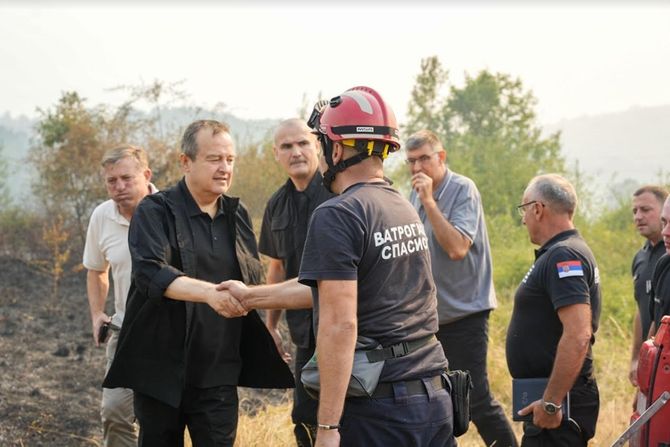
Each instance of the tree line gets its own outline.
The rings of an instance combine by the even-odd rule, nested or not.
[[[0,248],[5,255],[16,256],[34,263],[54,276],[55,291],[66,266],[77,267],[83,249],[89,216],[95,206],[107,198],[101,175],[100,161],[105,150],[123,143],[139,144],[148,151],[155,184],[161,189],[173,184],[181,177],[178,165],[179,143],[182,131],[202,110],[191,107],[191,117],[176,123],[165,118],[166,111],[183,101],[186,96],[179,85],[155,81],[147,85],[119,87],[127,93],[127,99],[119,106],[90,104],[75,91],[64,92],[55,104],[45,109],[38,109],[39,117],[28,161],[35,170],[33,192],[37,202],[33,207],[8,202],[3,172],[8,167],[0,156]],[[584,192],[588,186],[578,171],[568,172],[561,152],[560,135],[556,133],[544,136],[535,111],[537,100],[518,78],[485,70],[466,76],[463,86],[451,85],[448,72],[436,56],[422,59],[407,111],[407,119],[400,129],[403,138],[422,128],[430,129],[440,137],[447,151],[450,167],[474,180],[480,189],[487,219],[513,219],[515,208],[526,184],[535,175],[546,172],[566,173]],[[274,160],[271,136],[269,132],[262,141],[239,144],[231,195],[240,196],[256,220],[261,217],[267,199],[286,179]],[[399,189],[407,191],[409,183],[409,170],[398,160],[405,156],[401,153],[392,157],[388,174]],[[299,114],[309,112],[304,96]],[[140,112],[142,106],[149,109],[149,113]]]

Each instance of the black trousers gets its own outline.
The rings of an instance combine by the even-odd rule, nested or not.
[[[594,437],[599,411],[599,392],[595,378],[579,377],[570,392],[570,418],[568,419],[566,414],[560,426],[552,430],[541,429],[528,422],[524,422],[524,433],[522,441],[522,447],[560,447],[564,446],[577,447],[586,447],[590,438]]]
[[[134,392],[134,404],[135,414],[140,426],[138,447],[184,447],[184,428],[188,427],[193,447],[233,446],[235,441],[238,418],[238,401],[237,388],[233,386],[224,386],[202,389],[187,386],[184,392],[180,408],[175,408],[146,395]]]
[[[487,368],[488,328],[489,310],[470,315],[464,318],[448,324],[440,325],[437,337],[444,349],[451,370],[468,370],[471,375],[473,386],[470,395],[470,407],[472,420],[486,446],[490,446],[495,442],[495,447],[514,447],[518,445],[515,435],[500,403],[494,399],[489,387]]]
[[[311,398],[306,392],[300,380],[302,369],[307,362],[313,355],[315,347],[307,348],[296,347],[294,373],[296,386],[294,390],[294,399],[292,413],[292,421],[295,425],[294,430],[295,439],[298,447],[313,447],[316,437],[318,401]]]

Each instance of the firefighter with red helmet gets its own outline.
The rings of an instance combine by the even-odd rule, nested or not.
[[[354,87],[325,103],[318,104],[309,122],[320,140],[323,152],[320,162],[325,186],[338,195],[318,207],[312,215],[298,281],[313,288],[317,328],[317,354],[320,376],[317,445],[376,446],[402,445],[433,446],[455,445],[452,429],[452,403],[442,374],[448,362],[434,335],[438,328],[435,289],[431,274],[427,240],[419,217],[411,204],[389,185],[383,174],[383,159],[400,148],[397,122],[392,110],[375,90],[365,87]],[[355,348],[363,340],[373,340],[384,348],[384,364],[378,384],[371,397],[347,397]]]
[[[276,284],[248,287],[236,281],[223,282],[219,288],[228,290],[247,309],[295,309],[313,306],[316,338],[316,355],[310,362],[318,363],[319,385],[316,446],[425,446],[454,447],[453,412],[448,380],[444,375],[447,365],[443,349],[435,337],[438,327],[436,291],[431,272],[427,237],[420,219],[413,206],[392,187],[384,176],[383,159],[400,148],[397,122],[392,110],[374,89],[356,86],[331,100],[318,103],[309,121],[322,146],[320,167],[325,187],[338,195],[321,204],[312,214],[307,235],[298,279]],[[307,385],[304,368],[301,380]]]

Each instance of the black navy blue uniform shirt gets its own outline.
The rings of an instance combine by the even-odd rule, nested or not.
[[[595,341],[595,336],[598,326],[601,304],[598,269],[593,254],[588,246],[576,230],[569,230],[560,233],[545,243],[536,253],[536,260],[524,277],[515,294],[514,307],[507,334],[506,347],[507,364],[512,378],[550,377],[559,340],[563,332],[563,328],[557,312],[560,308],[574,304],[590,304],[592,314],[592,331],[591,346]],[[592,373],[592,354],[590,346],[581,370],[581,375],[589,377]]]

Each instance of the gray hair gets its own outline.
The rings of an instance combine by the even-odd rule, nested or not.
[[[185,131],[181,143],[181,151],[192,160],[196,159],[198,151],[197,140],[197,135],[199,131],[204,129],[211,130],[212,137],[220,133],[230,133],[230,129],[227,124],[214,120],[199,120],[190,124]]]
[[[410,151],[418,149],[426,144],[430,144],[434,152],[440,152],[444,151],[443,147],[439,139],[436,134],[429,130],[423,129],[412,134],[408,139],[405,144],[405,150]]]
[[[108,150],[104,153],[101,164],[103,168],[116,163],[122,159],[128,158],[135,159],[140,169],[148,169],[148,159],[146,151],[142,148],[134,145],[125,144]]]
[[[300,118],[291,118],[283,120],[279,123],[275,129],[273,136],[273,140],[276,144],[277,137],[281,130],[287,127],[293,127],[300,128],[311,135],[313,135],[312,131],[304,120]],[[314,140],[316,140],[316,136],[314,136]]]
[[[533,193],[535,199],[542,202],[556,212],[568,214],[571,218],[573,216],[577,207],[577,197],[576,192],[572,184],[565,178],[557,174],[545,174],[534,177],[530,182],[526,189],[527,194]]]

